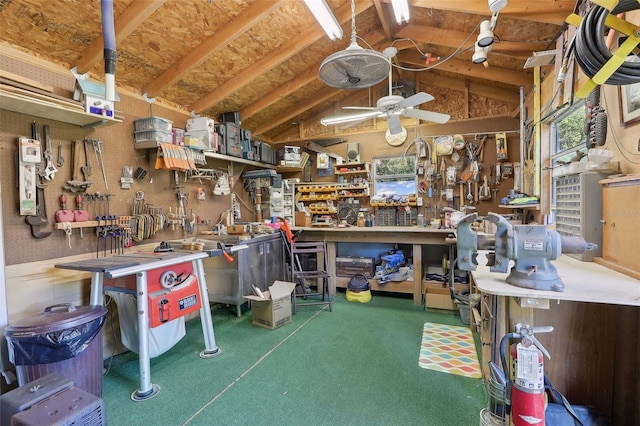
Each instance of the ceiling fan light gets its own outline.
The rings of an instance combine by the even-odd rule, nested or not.
[[[494,34],[491,28],[491,21],[485,20],[481,22],[480,28],[480,32],[477,38],[477,44],[482,47],[486,47],[490,45],[494,42]]]
[[[500,11],[506,7],[508,2],[507,0],[488,0],[488,6],[491,12],[495,13]]]
[[[304,0],[305,3],[323,29],[327,35],[332,40],[341,39],[343,35],[343,31],[337,20],[325,0]]]
[[[472,62],[475,64],[479,64],[484,63],[487,59],[487,50],[483,47],[476,43],[474,53],[472,57]]]
[[[403,21],[408,23],[410,18],[410,12],[409,7],[408,0],[391,0],[392,6],[394,12],[395,18],[398,24],[402,24]]]

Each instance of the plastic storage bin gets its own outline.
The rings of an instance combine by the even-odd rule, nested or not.
[[[135,131],[137,132],[153,130],[167,131],[171,132],[173,122],[169,120],[159,117],[150,116],[136,120],[134,120]]]
[[[7,326],[4,332],[8,343],[10,361],[15,365],[20,386],[44,376],[56,372],[74,381],[77,387],[98,397],[102,397],[103,375],[103,357],[102,326],[105,320],[107,311],[104,306],[75,306],[70,304],[48,306],[40,316],[25,319],[21,322]]]
[[[171,130],[167,131],[159,130],[150,130],[146,131],[135,131],[134,136],[135,148],[142,149],[149,148],[153,148],[157,147],[159,143],[173,143],[173,134]]]

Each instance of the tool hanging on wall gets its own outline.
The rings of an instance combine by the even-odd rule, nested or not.
[[[105,189],[108,189],[108,185],[105,167],[104,166],[102,146],[103,142],[100,140],[93,140],[93,145],[96,156],[98,159],[102,174],[105,186]]]
[[[74,216],[73,211],[67,209],[67,199],[65,194],[62,194],[59,196],[60,210],[56,211],[54,218],[57,223],[70,222],[74,222]]]
[[[49,125],[44,125],[43,130],[45,141],[45,150],[43,154],[45,161],[44,167],[41,171],[41,176],[46,180],[54,180],[57,169],[54,165],[53,160],[52,147],[50,133],[50,129]]]
[[[59,142],[57,150],[57,155],[56,164],[58,167],[62,167],[64,164],[64,158],[62,152],[62,142]]]
[[[479,199],[482,201],[490,200],[491,198],[491,192],[490,188],[488,184],[488,180],[487,175],[483,175],[483,184],[480,189]]]
[[[601,90],[601,86],[596,86],[586,98],[586,118],[585,123],[586,147],[589,148],[594,148],[605,144],[607,133],[607,114],[603,107],[600,104]]]
[[[37,239],[42,239],[51,235],[52,231],[43,231],[42,228],[48,226],[49,224],[46,211],[46,206],[45,189],[47,185],[43,183],[43,174],[38,173],[38,178],[36,181],[36,215],[29,215],[25,217],[25,222],[30,225],[30,228],[32,236]],[[38,125],[36,122],[32,122],[32,139],[40,141],[40,135]]]
[[[85,181],[88,181],[90,177],[92,174],[92,169],[90,161],[89,153],[89,149],[88,146],[90,142],[85,138],[83,141],[84,153],[85,161],[85,165],[81,167],[81,170]]]
[[[92,183],[92,181],[84,180],[80,180],[81,168],[79,168],[78,163],[79,150],[78,146],[83,143],[83,141],[73,140],[71,146],[71,179],[66,181],[66,185],[63,186],[63,190],[74,193],[82,193],[86,192],[89,187]]]

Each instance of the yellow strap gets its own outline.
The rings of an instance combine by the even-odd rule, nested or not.
[[[582,20],[582,17],[574,13],[571,13],[565,20],[565,22],[576,27],[577,27],[581,24]]]
[[[606,18],[605,25],[627,35],[627,39],[616,51],[612,56],[595,75],[579,88],[576,94],[577,97],[584,98],[598,85],[604,84],[625,61],[630,52],[634,50],[640,43],[640,27],[632,24],[613,15],[609,14]]]
[[[624,33],[625,35],[632,36],[640,27],[633,24],[612,14],[608,14],[605,21],[605,25],[616,30],[616,31]]]

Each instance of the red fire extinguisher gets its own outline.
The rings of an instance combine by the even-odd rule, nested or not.
[[[510,424],[516,426],[528,426],[533,425],[544,426],[545,422],[544,354],[550,359],[550,355],[535,337],[533,333],[548,332],[553,331],[553,327],[531,327],[525,324],[518,323],[515,327],[515,333],[510,333],[504,336],[501,342],[501,354],[504,372],[509,372],[510,379],[507,384],[505,405],[510,416]],[[512,362],[509,370],[506,361],[506,346],[511,339],[519,340],[510,346],[509,353]]]

